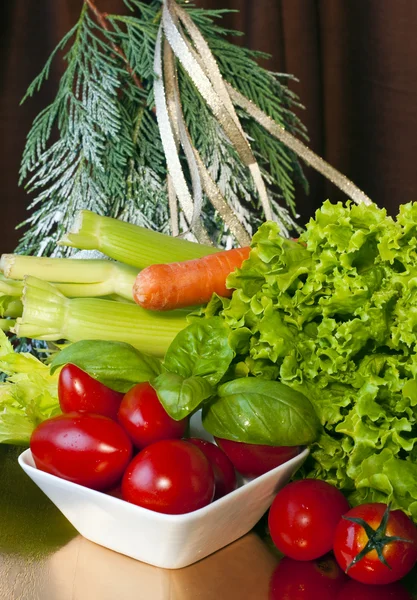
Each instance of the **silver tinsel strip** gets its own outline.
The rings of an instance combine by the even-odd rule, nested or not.
[[[155,50],[154,66],[155,74],[154,87],[155,103],[158,123],[169,173],[171,175],[174,189],[189,224],[193,223],[194,213],[194,202],[189,190],[181,165],[177,149],[177,143],[174,130],[171,123],[165,92],[163,75],[162,54],[162,28],[160,28],[158,33]],[[199,226],[194,232],[199,242],[207,244],[211,241],[206,232]]]
[[[198,172],[193,174],[195,178],[201,179],[205,191],[208,198],[223,220],[238,243],[242,246],[250,245],[250,237],[240,222],[238,217],[224,198],[218,187],[211,177],[200,156],[197,150],[193,145],[184,117],[181,105],[179,89],[175,61],[173,53],[168,49],[165,55],[165,74],[170,77],[170,84],[167,80],[166,90],[168,102],[172,101],[175,105],[175,109],[172,113],[176,120],[175,127],[178,127],[181,143],[184,149],[190,170],[196,168]],[[195,211],[200,217],[201,209],[201,204],[195,203]],[[198,227],[198,222],[193,225]]]
[[[190,223],[190,231],[198,231],[201,227],[201,213],[203,201],[203,193],[202,184],[198,167],[194,154],[192,144],[188,135],[179,98],[177,76],[177,72],[173,53],[166,39],[164,42],[164,63],[165,89],[168,107],[170,107],[169,114],[173,128],[177,135],[182,147],[189,167],[193,194],[192,194],[194,203],[192,219]]]
[[[266,219],[272,219],[273,215],[266,189],[257,163],[239,121],[230,98],[226,100],[227,92],[216,62],[207,44],[197,28],[188,16],[173,0],[166,0],[163,11],[163,22],[164,32],[175,54],[185,69],[217,119],[236,150],[243,163],[249,167],[252,175],[256,174],[254,180],[264,211]],[[196,46],[197,54],[204,65],[203,69],[184,39],[175,23],[177,15],[183,23],[188,33]],[[212,58],[207,61],[208,55]]]
[[[230,84],[226,83],[227,88],[230,96],[236,104],[242,108],[271,134],[282,142],[292,150],[308,164],[323,175],[346,194],[348,197],[358,204],[362,203],[369,205],[373,203],[371,199],[351,181],[344,175],[316,154],[298,139],[288,132],[280,125],[262,111],[252,102],[231,86]]]
[[[200,242],[209,243],[209,238],[200,219],[203,200],[203,189],[229,229],[242,246],[250,242],[248,234],[212,179],[190,137],[183,115],[178,85],[175,57],[179,60],[213,113],[243,162],[249,169],[260,198],[266,219],[273,219],[272,210],[262,175],[233,105],[240,106],[272,135],[281,141],[301,158],[331,181],[357,203],[372,204],[370,198],[349,180],[282,127],[224,80],[208,45],[201,33],[187,13],[173,0],[165,0],[163,10],[161,26],[158,33],[154,61],[155,77],[154,90],[158,124],[169,170],[168,186],[172,231],[174,235],[178,233],[178,221],[177,198],[182,208],[190,228]],[[179,155],[180,143],[183,149],[190,172],[193,194],[191,195],[184,174]],[[180,21],[184,27],[192,44],[181,29]],[[164,50],[164,59],[162,62],[162,44],[165,35]]]

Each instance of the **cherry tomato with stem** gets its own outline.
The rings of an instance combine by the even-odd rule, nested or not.
[[[68,413],[74,411],[93,413],[102,415],[116,420],[118,411],[124,394],[113,390],[92,377],[86,372],[75,365],[69,363],[62,368],[59,375],[58,384],[58,397],[61,409],[63,413]]]
[[[210,463],[201,450],[194,445],[184,440],[162,440],[146,447],[138,453],[127,468],[122,481],[122,495],[124,500],[154,511],[169,514],[184,514],[202,508],[212,501],[215,489],[214,476]]]
[[[155,442],[166,439],[179,439],[183,437],[186,431],[188,423],[187,418],[177,421],[170,417],[159,400],[156,392],[148,382],[137,384],[126,393],[120,405],[118,413],[118,420],[128,434],[134,444],[138,449],[142,449]]]
[[[353,579],[365,584],[387,584],[400,580],[409,572],[417,561],[417,528],[409,517],[402,510],[390,510],[389,505],[378,503],[367,503],[352,508],[340,521],[335,532],[334,547],[334,552],[336,559],[343,570]]]
[[[347,513],[350,505],[340,490],[324,481],[311,479],[305,479],[290,483],[282,488],[276,496],[269,511],[268,522],[269,529],[272,540],[278,549],[284,554],[296,560],[314,560],[331,551],[337,526],[343,514]]]
[[[310,561],[297,561],[291,558],[285,557],[280,561],[273,574],[270,583],[270,600],[335,600],[338,593],[349,579],[343,572],[332,555],[329,554],[321,558]]]
[[[44,421],[33,431],[30,442],[30,448],[37,468],[48,473],[87,487],[98,490],[105,490],[114,486],[121,478],[131,459],[132,453],[132,445],[129,438],[118,423],[106,417],[94,414],[71,412]]]
[[[250,478],[259,476],[286,462],[300,453],[301,447],[297,446],[289,447],[282,446],[278,447],[263,445],[251,444],[229,440],[221,438],[215,438],[216,442],[229,458],[237,471],[244,477]]]
[[[215,481],[215,490],[214,501],[236,489],[237,481],[235,469],[232,463],[225,453],[216,445],[208,441],[198,438],[190,438],[186,440],[198,447],[205,455],[209,461],[213,470]]]

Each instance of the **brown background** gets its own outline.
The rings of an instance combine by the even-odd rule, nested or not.
[[[296,75],[301,82],[292,86],[306,107],[301,116],[309,131],[311,147],[348,176],[376,202],[394,214],[399,204],[417,198],[417,0],[198,0],[200,6],[238,8],[241,13],[227,17],[227,24],[246,32],[242,42],[251,47],[269,52],[274,56],[267,64],[271,69]],[[19,162],[27,132],[35,115],[52,97],[60,70],[59,62],[52,70],[49,82],[39,94],[21,109],[19,102],[28,84],[38,72],[51,51],[79,14],[82,0],[2,0],[0,7],[0,117],[2,140],[0,151],[1,223],[0,251],[12,251],[19,234],[13,228],[25,218],[29,197],[17,184]],[[306,169],[312,190],[308,198],[299,193],[298,206],[304,221],[326,197],[341,199],[338,191],[311,170]],[[116,12],[121,8],[122,0],[96,0],[100,9]]]

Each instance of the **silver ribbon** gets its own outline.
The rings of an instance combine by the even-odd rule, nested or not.
[[[154,92],[158,123],[168,167],[168,190],[172,232],[178,235],[178,200],[190,228],[201,243],[210,243],[208,235],[201,221],[203,190],[240,245],[247,245],[250,240],[249,235],[211,177],[191,139],[182,110],[176,70],[175,57],[179,60],[211,110],[243,162],[249,169],[256,188],[267,220],[273,220],[273,212],[262,175],[233,105],[238,105],[271,134],[342,190],[357,203],[372,204],[370,198],[349,180],[282,127],[223,79],[216,61],[206,41],[186,11],[173,0],[165,0],[162,15],[162,21],[156,42],[154,65],[155,75]],[[189,190],[179,156],[180,144],[183,149],[189,168],[193,194]],[[163,59],[162,63],[162,37],[165,36]],[[181,23],[190,39],[191,43],[181,28]]]
[[[172,102],[175,107],[171,114],[175,115],[175,125],[178,129],[179,135],[190,169],[192,178],[198,182],[199,190],[202,184],[208,198],[221,217],[228,227],[230,231],[240,245],[243,246],[250,244],[250,237],[240,222],[237,216],[224,198],[215,182],[213,180],[203,162],[197,150],[193,145],[184,117],[181,105],[176,66],[174,56],[166,42],[164,55],[165,67],[165,74],[170,80],[166,85],[166,89],[168,105]],[[194,212],[198,217],[201,211],[202,202],[196,203]],[[193,222],[192,226],[197,227],[199,222]]]
[[[174,57],[171,48],[165,39],[164,46],[164,70],[166,95],[171,122],[175,129],[176,137],[180,142],[184,152],[190,171],[192,189],[194,202],[193,215],[189,226],[191,231],[198,231],[202,227],[200,219],[203,201],[203,190],[198,167],[194,156],[193,149],[184,120],[181,106],[178,100],[179,96],[177,78],[177,72]],[[204,235],[200,230],[199,236]]]
[[[287,131],[261,110],[251,101],[226,82],[226,86],[229,93],[234,102],[243,109],[272,135],[283,143],[292,150],[308,164],[323,175],[346,194],[350,198],[358,204],[362,203],[369,205],[373,203],[371,199],[351,181],[344,175],[312,151],[302,142]]]
[[[187,13],[172,0],[166,0],[163,10],[163,25],[165,35],[175,54],[205,100],[238,153],[243,163],[249,167],[264,210],[265,217],[268,221],[274,218],[264,182],[258,165],[247,140],[225,86],[216,62],[205,40]],[[197,54],[205,68],[203,69],[181,34],[175,22],[176,16],[180,19],[195,45]]]
[[[196,223],[193,232],[200,243],[211,244],[210,238],[202,226],[199,215],[195,216],[193,198],[189,190],[182,168],[178,152],[178,144],[177,140],[180,133],[178,129],[173,128],[169,112],[175,110],[175,105],[168,108],[164,84],[162,58],[162,28],[159,28],[155,49],[154,66],[155,73],[154,86],[154,90],[157,119],[167,163],[168,171],[172,179],[173,188],[189,224]],[[171,194],[170,203],[173,204],[172,189]]]

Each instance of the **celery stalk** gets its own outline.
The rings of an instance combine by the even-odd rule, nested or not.
[[[86,297],[105,296],[115,294],[133,301],[132,288],[139,269],[120,263],[107,260],[89,259],[53,258],[18,255],[14,254],[3,254],[0,261],[0,268],[6,276],[0,279],[0,292],[3,287],[5,293],[7,288],[18,290],[19,282],[10,280],[22,280],[27,274],[49,282],[56,283],[58,288],[66,297]],[[20,283],[20,290],[18,296],[21,292],[22,284]]]
[[[15,321],[14,319],[0,318],[0,330],[2,330],[4,332],[9,332],[15,325]]]
[[[106,281],[97,283],[59,283],[53,282],[54,286],[65,296],[69,298],[76,297],[104,297],[124,302],[128,301],[133,302],[131,290],[134,283],[127,280],[124,293],[120,286],[115,286],[115,281],[111,279]],[[13,280],[0,277],[0,297],[2,294],[16,297],[17,298],[21,296],[23,292],[24,284],[23,280]],[[123,293],[123,295],[115,293],[115,287],[119,291]]]
[[[64,339],[72,342],[95,339],[127,342],[145,353],[162,357],[175,336],[187,325],[186,318],[188,311],[173,311],[163,314],[145,310],[134,304],[94,298],[66,298],[50,283],[29,276],[25,280],[23,296],[23,316],[17,319],[14,331],[18,336],[46,340],[57,340]]]
[[[65,296],[69,298],[77,298],[75,297],[85,298],[89,297],[93,298],[113,296],[117,297],[120,300],[134,302],[132,292],[133,282],[127,282],[125,286],[121,287],[120,282],[116,284],[115,280],[108,280],[100,283],[80,283],[54,283],[54,286]]]
[[[23,282],[5,278],[1,273],[0,276],[0,294],[8,295],[9,296],[20,297],[23,291]]]
[[[141,268],[154,264],[180,261],[200,257],[220,251],[216,248],[191,242],[159,233],[145,228],[108,217],[104,217],[92,212],[83,210],[78,213],[72,229],[60,240],[59,244],[78,248],[84,250],[99,250],[111,258],[136,267]]]
[[[15,299],[13,298],[7,305],[5,308],[4,312],[4,316],[7,317],[16,318],[22,315],[23,307],[22,303],[20,299]]]
[[[23,306],[21,301],[18,297],[8,295],[0,294],[0,317],[8,317],[15,318],[22,315]]]

